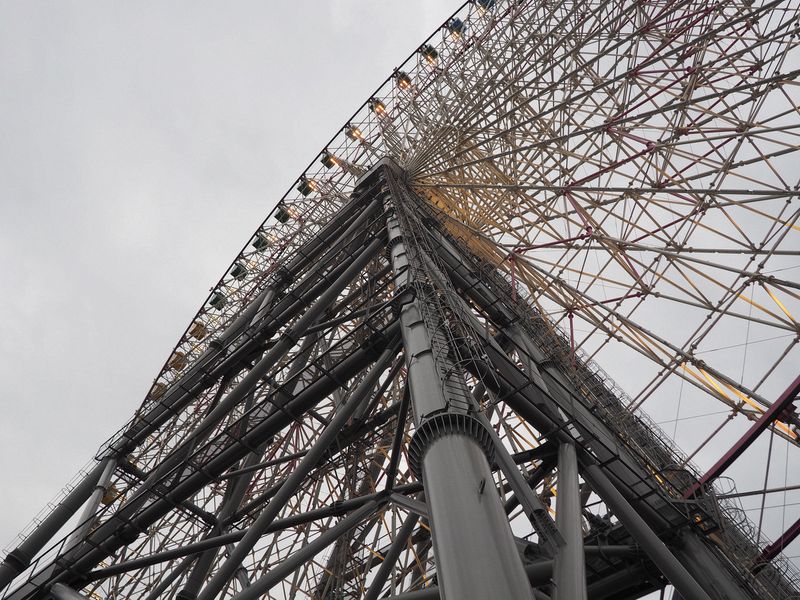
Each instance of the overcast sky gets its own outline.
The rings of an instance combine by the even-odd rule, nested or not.
[[[331,136],[384,79],[459,5],[453,2],[352,0],[273,2],[41,2],[1,0],[0,5],[0,431],[0,547],[4,546],[130,416],[140,403],[160,367],[209,290],[279,198]]]
[[[0,0],[0,381],[0,547],[5,546],[129,417],[140,403],[160,367],[207,293],[267,213],[332,135],[385,78],[460,2],[421,0],[347,0],[276,2],[42,2]],[[776,467],[784,474],[786,461]]]

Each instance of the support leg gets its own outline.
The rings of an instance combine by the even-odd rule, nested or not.
[[[558,486],[556,523],[559,531],[565,540],[565,544],[559,548],[555,561],[554,577],[556,589],[554,600],[586,600],[587,594],[584,558],[583,535],[581,524],[581,512],[577,456],[573,444],[563,443],[559,446],[558,465]]]

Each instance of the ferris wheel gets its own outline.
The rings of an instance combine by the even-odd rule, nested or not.
[[[800,432],[797,408],[800,325],[800,88],[800,6],[791,2],[656,0],[597,2],[478,0],[466,3],[400,65],[321,149],[224,274],[174,348],[135,417],[100,449],[96,466],[25,541],[0,571],[7,598],[72,597],[155,598],[400,598],[476,597],[587,598],[642,597],[674,584],[677,598],[787,598],[800,596],[796,557],[787,552],[800,529],[800,482],[795,474]],[[429,462],[446,436],[468,438],[481,451],[478,500],[496,507],[463,508],[471,479]],[[428,406],[420,389],[425,355],[444,404]],[[489,550],[459,546],[459,527],[486,541]],[[78,522],[63,540],[53,537],[74,513]],[[516,564],[494,582],[491,573],[511,562]]]

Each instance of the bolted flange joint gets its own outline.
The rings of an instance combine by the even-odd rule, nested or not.
[[[3,562],[5,564],[18,574],[22,573],[30,565],[32,558],[25,553],[22,549],[16,548],[7,554]]]
[[[483,451],[489,463],[493,463],[495,450],[491,435],[479,420],[467,414],[461,413],[443,412],[425,419],[417,429],[409,446],[409,465],[416,477],[421,480],[422,476],[422,463],[425,453],[435,440],[451,435],[463,435],[476,441]]]

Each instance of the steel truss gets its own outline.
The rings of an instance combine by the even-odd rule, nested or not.
[[[796,449],[798,379],[781,395],[764,392],[797,356],[799,285],[789,277],[798,249],[797,179],[790,162],[798,146],[797,52],[798,8],[785,2],[497,2],[469,1],[389,78],[320,153],[322,167],[310,166],[241,252],[185,332],[133,419],[102,447],[95,463],[0,563],[0,583],[7,599],[96,597],[192,600],[274,598],[638,598],[672,585],[677,599],[797,598],[800,579],[779,554],[800,532],[797,522],[772,544],[736,508],[737,490],[722,492],[713,484],[762,431]],[[676,381],[692,386],[727,415],[686,458],[639,408],[651,398],[674,398]],[[703,354],[742,328],[782,341],[762,350],[764,365],[739,377]],[[755,421],[709,472],[700,473],[690,460],[731,421]],[[645,381],[628,397],[593,360],[628,360]]]

